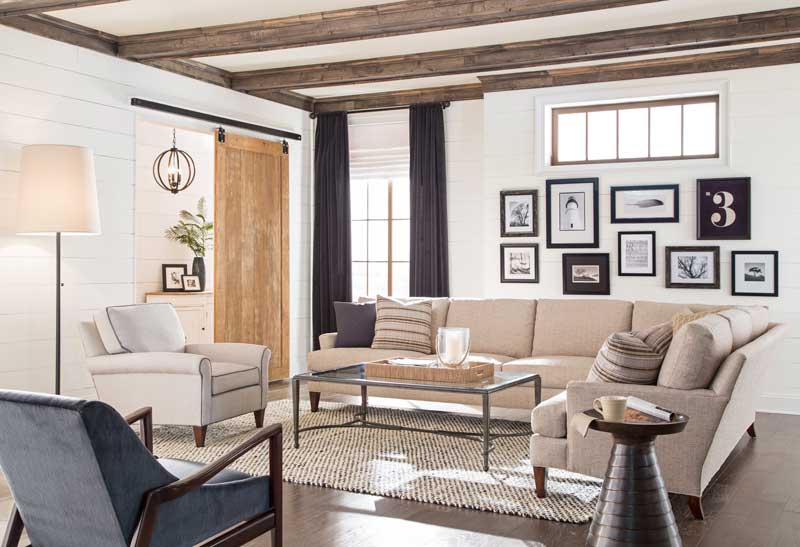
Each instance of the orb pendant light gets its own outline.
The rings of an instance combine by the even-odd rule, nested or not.
[[[173,144],[171,148],[158,155],[153,165],[153,175],[155,180],[160,187],[174,194],[176,194],[186,189],[192,184],[196,173],[194,161],[189,154],[177,148],[176,143],[176,132],[173,128]]]

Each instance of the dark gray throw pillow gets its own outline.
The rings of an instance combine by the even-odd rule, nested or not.
[[[376,306],[375,302],[366,303],[334,302],[337,330],[336,347],[371,347],[374,338],[376,317]]]

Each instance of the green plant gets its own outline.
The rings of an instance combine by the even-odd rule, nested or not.
[[[165,236],[170,240],[186,246],[198,257],[204,257],[207,251],[211,249],[213,240],[213,223],[207,219],[207,211],[205,198],[201,197],[197,204],[197,213],[192,213],[186,210],[180,210],[178,223],[165,231]]]

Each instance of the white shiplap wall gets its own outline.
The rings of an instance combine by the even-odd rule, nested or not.
[[[189,125],[181,118],[160,117],[131,109],[130,97],[137,96],[295,131],[303,135],[303,142],[290,144],[292,315],[292,367],[296,370],[304,369],[310,319],[308,298],[310,262],[310,188],[309,121],[306,113],[165,72],[0,26],[0,388],[51,391],[54,350],[54,241],[46,237],[21,237],[14,235],[16,190],[21,146],[28,144],[49,143],[87,145],[95,150],[102,229],[101,236],[66,238],[63,246],[64,392],[91,396],[91,381],[81,365],[82,357],[76,323],[102,306],[136,301],[136,235],[156,230],[134,214],[138,207],[136,158],[136,115],[164,123],[211,131],[212,126]]]

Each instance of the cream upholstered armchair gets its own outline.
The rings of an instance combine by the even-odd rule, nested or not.
[[[239,343],[185,344],[185,334],[174,308],[169,304],[144,304],[108,307],[96,313],[93,321],[82,322],[80,326],[82,342],[86,356],[86,365],[92,377],[99,399],[113,406],[123,415],[145,406],[152,407],[154,423],[193,426],[197,447],[204,446],[208,425],[250,412],[254,413],[256,427],[262,427],[267,400],[268,372],[271,350],[265,346]]]

